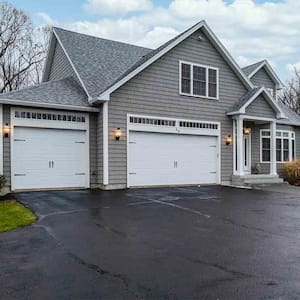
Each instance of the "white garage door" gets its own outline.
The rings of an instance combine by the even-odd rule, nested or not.
[[[210,184],[218,182],[218,168],[217,137],[205,136],[170,134],[151,133],[143,132],[130,132],[129,149],[129,173],[128,171],[129,186],[167,185],[194,184]]]
[[[29,128],[21,127],[15,127],[13,141],[12,164],[12,169],[13,189],[56,188],[60,188],[85,187],[87,183],[87,175],[86,135],[86,131],[72,130],[50,129]]]

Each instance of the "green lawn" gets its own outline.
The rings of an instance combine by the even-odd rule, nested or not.
[[[14,200],[9,200],[1,202],[0,203],[0,232],[8,231],[11,230],[28,225],[35,221],[36,220],[36,216],[28,209],[21,204]]]

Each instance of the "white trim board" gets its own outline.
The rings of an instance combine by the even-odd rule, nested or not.
[[[23,106],[36,107],[54,109],[60,109],[67,110],[80,111],[95,112],[99,112],[99,108],[93,107],[86,107],[73,105],[57,104],[47,103],[43,102],[29,101],[22,100],[6,99],[0,98],[0,103],[2,104],[6,104],[18,106]]]
[[[131,72],[123,78],[114,84],[95,99],[88,100],[92,103],[102,101],[106,101],[110,100],[110,94],[123,85],[128,81],[139,73],[157,60],[176,46],[199,29],[203,28],[209,39],[214,45],[241,80],[247,88],[249,90],[255,87],[250,80],[243,72],[233,58],[219,40],[209,27],[205,21],[203,20],[192,27],[184,33],[180,35],[172,42]]]
[[[103,115],[102,114],[103,128],[103,185],[108,185],[109,183],[109,164],[108,166],[109,160],[109,156],[108,158],[109,152],[109,148],[108,141],[109,137],[108,128],[108,102],[104,102],[102,107],[102,111]]]

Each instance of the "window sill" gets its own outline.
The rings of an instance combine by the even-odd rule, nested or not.
[[[293,161],[289,161],[281,162],[277,161],[276,163],[278,164],[282,164],[291,162]],[[272,162],[260,162],[260,164],[269,164]]]
[[[184,96],[196,98],[200,98],[202,99],[215,101],[219,101],[219,98],[209,97],[196,95],[183,93],[179,93],[180,96]]]

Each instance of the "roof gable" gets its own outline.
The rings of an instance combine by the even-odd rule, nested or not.
[[[157,49],[150,52],[144,56],[138,61],[134,65],[118,78],[112,84],[107,90],[100,94],[98,98],[92,100],[92,103],[99,101],[106,101],[110,99],[110,94],[157,60],[180,43],[199,29],[203,29],[206,35],[210,41],[221,55],[226,61],[245,86],[249,89],[253,89],[253,84],[249,79],[243,72],[235,61],[208,26],[205,21],[201,21],[190,28],[176,37],[172,39]]]
[[[264,87],[257,87],[247,93],[232,110],[232,111],[228,112],[227,115],[231,115],[246,114],[246,110],[258,97],[262,95],[272,108],[276,114],[277,119],[286,119],[287,117],[285,114],[284,110],[280,107],[276,101],[272,99],[272,98]]]
[[[264,69],[268,75],[275,84],[277,88],[279,88],[283,87],[283,83],[282,82],[276,73],[267,60],[264,60],[242,68],[243,71],[250,79],[257,74],[260,70]]]

